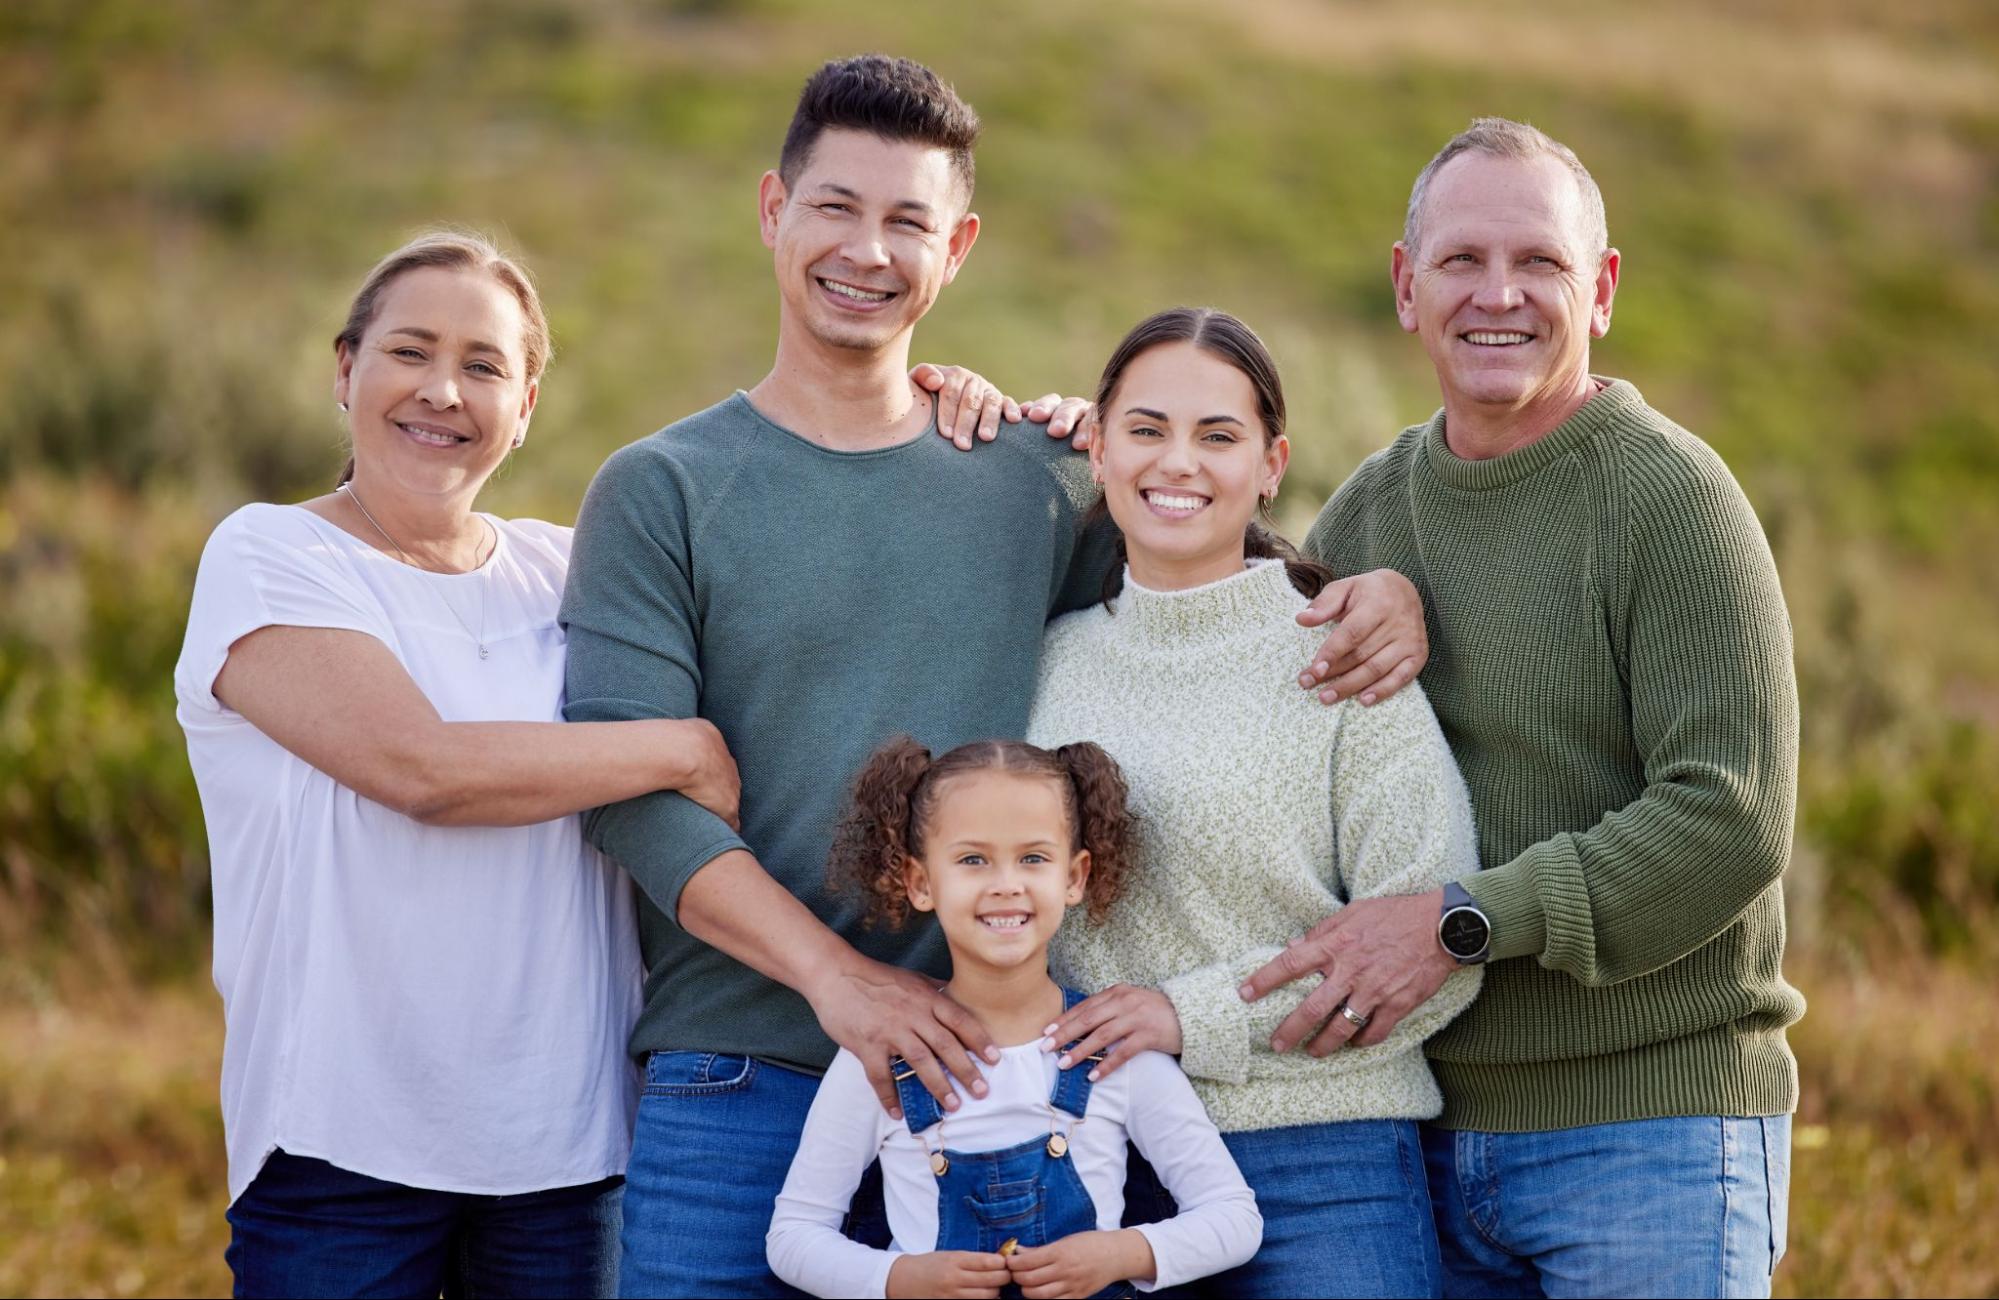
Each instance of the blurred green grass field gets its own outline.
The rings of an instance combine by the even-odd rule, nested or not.
[[[972,364],[1018,394],[1088,391],[1107,348],[1141,314],[1180,301],[1227,306],[1266,333],[1285,368],[1296,445],[1284,524],[1295,534],[1356,461],[1436,404],[1428,363],[1391,316],[1386,265],[1412,175],[1450,133],[1488,111],[1530,119],[1577,148],[1601,182],[1625,268],[1613,330],[1594,356],[1725,455],[1770,532],[1796,629],[1805,746],[1790,916],[1812,1009],[1796,1037],[1806,1079],[1790,1259],[1779,1282],[1795,1294],[1992,1293],[1999,1127],[1991,987],[1999,925],[1999,366],[1999,11],[1981,0],[1413,4],[1286,0],[1239,8],[1172,0],[1021,0],[1004,8],[767,0],[448,0],[315,6],[248,0],[6,0],[0,16],[0,718],[0,1292],[219,1290],[218,1011],[198,983],[208,925],[205,843],[168,684],[202,538],[235,505],[322,491],[341,459],[328,342],[365,267],[414,229],[445,220],[496,232],[539,271],[558,349],[529,447],[488,489],[488,508],[566,521],[608,451],[760,377],[769,361],[775,306],[751,205],[802,78],[823,58],[879,47],[930,61],[982,111],[979,247],[918,336],[921,357]]]

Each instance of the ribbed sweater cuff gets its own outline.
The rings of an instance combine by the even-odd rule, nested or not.
[[[1248,1079],[1250,1063],[1249,1014],[1227,969],[1207,966],[1163,981],[1160,990],[1171,1001],[1180,1022],[1182,1037],[1181,1066],[1189,1076],[1238,1085]]]
[[[1534,879],[1526,870],[1523,863],[1516,861],[1505,866],[1477,872],[1463,881],[1464,886],[1487,917],[1492,927],[1490,960],[1541,956],[1546,944],[1546,913]]]

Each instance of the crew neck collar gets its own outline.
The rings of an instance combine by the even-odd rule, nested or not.
[[[1290,582],[1284,562],[1273,559],[1250,560],[1243,570],[1216,581],[1189,588],[1164,591],[1148,588],[1135,581],[1127,565],[1122,592],[1115,598],[1113,617],[1147,640],[1178,645],[1224,641],[1240,636],[1246,628],[1294,616],[1304,601]]]
[[[775,421],[756,406],[746,390],[738,389],[730,400],[740,405],[741,410],[766,428],[824,455],[851,459],[882,456],[898,453],[922,444],[926,439],[942,441],[938,436],[936,421],[938,405],[935,396],[926,394],[930,405],[930,412],[923,428],[915,435],[901,441],[863,449],[847,449],[828,446]]]
[[[1475,460],[1463,459],[1450,450],[1446,437],[1445,413],[1439,408],[1423,433],[1424,459],[1431,472],[1446,484],[1467,491],[1485,491],[1506,487],[1539,473],[1591,439],[1628,412],[1644,404],[1636,387],[1622,380],[1593,375],[1605,386],[1547,435],[1519,449],[1489,459]]]

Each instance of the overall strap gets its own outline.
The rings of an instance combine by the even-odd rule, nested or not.
[[[890,1064],[905,1122],[913,1136],[918,1135],[940,1123],[943,1116],[941,1108],[912,1068],[898,1055],[892,1058]]]
[[[1051,1106],[1079,1120],[1085,1116],[1093,1084],[1088,1075],[1103,1058],[1100,1054],[1077,1061],[1067,1070],[1059,1070],[1049,1099]],[[1084,999],[1085,995],[1073,989],[1064,988],[1064,1012],[1070,1010]],[[1073,1042],[1064,1046],[1071,1049],[1075,1046]]]

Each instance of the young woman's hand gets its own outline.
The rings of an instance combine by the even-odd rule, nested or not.
[[[1055,1300],[1059,1298],[1091,1296],[1118,1281],[1153,1279],[1157,1269],[1148,1239],[1135,1229],[1076,1233],[1044,1246],[1019,1250],[1004,1260],[1013,1281],[1030,1300]]]
[[[957,1251],[938,1251],[920,1254],[898,1256],[891,1267],[885,1290],[890,1300],[901,1300],[906,1297],[975,1297],[984,1300],[995,1300],[1011,1278],[1006,1259],[999,1255]]]
[[[721,818],[734,829],[740,830],[740,779],[737,766],[719,730],[703,718],[618,725],[655,725],[665,730],[664,743],[671,758],[670,767],[673,774],[668,785]]]
[[[1177,1056],[1182,1049],[1182,1033],[1177,1013],[1170,1000],[1158,990],[1118,983],[1071,1007],[1045,1032],[1043,1051],[1061,1051],[1060,1068],[1106,1050],[1105,1059],[1093,1067],[1089,1077],[1094,1081],[1107,1077],[1141,1051],[1154,1050]],[[1079,1039],[1074,1047],[1064,1046]]]

